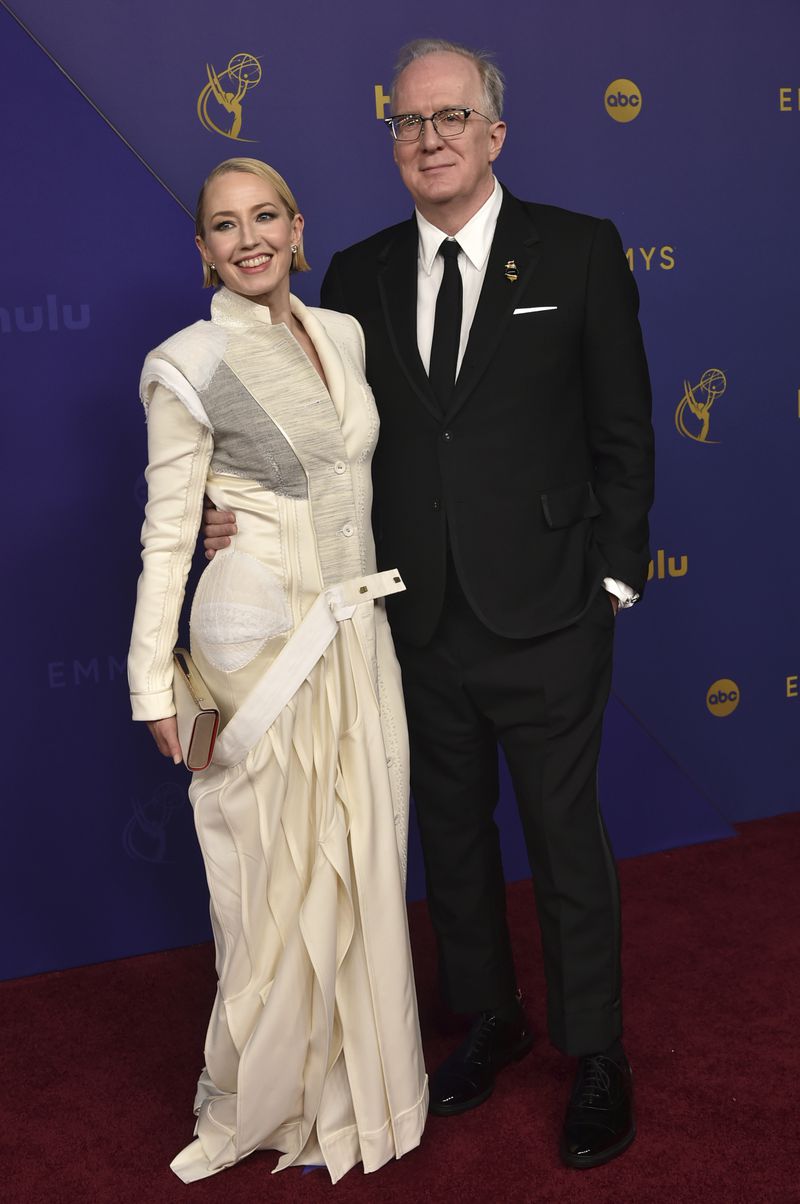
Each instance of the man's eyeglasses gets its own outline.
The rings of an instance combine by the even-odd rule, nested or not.
[[[410,142],[418,140],[421,136],[425,121],[430,121],[437,134],[443,138],[453,138],[463,133],[468,119],[472,113],[488,121],[492,120],[473,108],[467,107],[443,109],[427,117],[414,113],[402,114],[382,119],[396,141]]]

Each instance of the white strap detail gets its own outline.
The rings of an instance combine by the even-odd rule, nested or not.
[[[229,767],[239,764],[266,732],[306,679],[335,636],[340,622],[352,617],[359,604],[405,590],[405,585],[396,569],[345,581],[329,587],[318,595],[307,614],[258,683],[253,688],[217,739],[212,760],[214,764]]]

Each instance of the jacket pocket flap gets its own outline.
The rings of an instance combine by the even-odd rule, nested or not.
[[[541,493],[542,507],[547,524],[552,530],[572,525],[582,520],[598,516],[602,511],[590,482],[582,482]]]

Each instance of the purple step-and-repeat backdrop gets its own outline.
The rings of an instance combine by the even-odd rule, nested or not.
[[[306,216],[306,248],[315,271],[297,281],[300,296],[314,304],[330,253],[409,213],[383,124],[394,52],[412,36],[445,36],[495,50],[508,77],[508,138],[497,172],[518,195],[614,218],[639,285],[654,386],[659,465],[651,582],[644,605],[619,618],[616,675],[601,768],[601,790],[613,842],[620,856],[732,834],[735,822],[799,807],[800,647],[798,643],[797,466],[800,449],[800,369],[796,291],[800,122],[800,10],[795,0],[607,1],[464,3],[457,19],[431,21],[429,4],[414,0],[379,11],[365,0],[299,10],[228,0],[223,13],[209,0],[75,0],[59,7],[46,0],[0,0],[4,117],[0,131],[5,176],[0,290],[7,556],[3,597],[7,674],[5,829],[0,868],[6,920],[0,975],[15,976],[193,942],[208,936],[205,886],[186,796],[186,774],[158,757],[144,729],[129,722],[124,666],[138,564],[146,432],[135,389],[143,355],[166,335],[207,313],[189,217],[200,180],[217,161],[239,153],[265,158],[287,176]],[[526,875],[524,851],[506,779],[500,817],[508,878]],[[413,843],[409,895],[424,893],[419,852]]]

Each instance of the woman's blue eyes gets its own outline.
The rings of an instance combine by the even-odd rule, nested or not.
[[[262,219],[273,220],[277,215],[270,211],[263,211],[257,214],[255,221],[262,222]],[[217,231],[224,231],[233,227],[233,223],[227,219],[220,222],[213,227]]]

